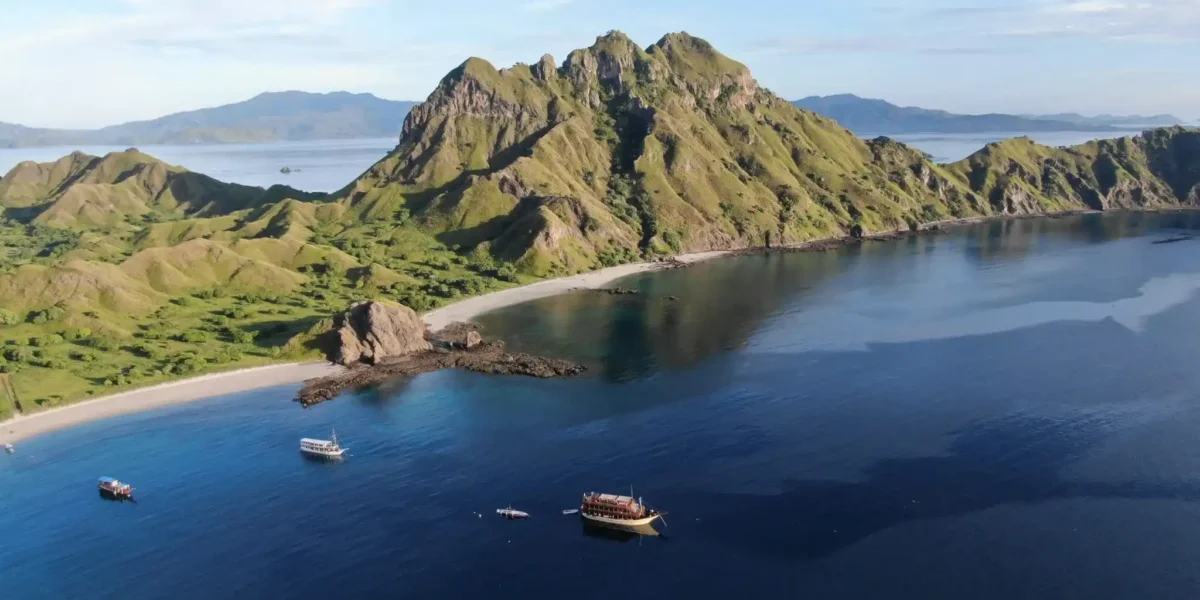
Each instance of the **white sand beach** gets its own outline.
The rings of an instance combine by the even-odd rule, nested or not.
[[[582,274],[543,281],[463,300],[426,313],[422,318],[431,331],[437,331],[454,322],[466,322],[481,314],[505,307],[582,288],[590,289],[599,287],[625,276],[664,268],[668,265],[661,262],[644,262],[616,266]],[[693,263],[726,255],[728,251],[711,251],[676,256],[677,260],[684,263]]]
[[[98,419],[227,394],[298,382],[334,373],[342,368],[323,362],[272,365],[211,374],[152,386],[85,401],[24,416],[19,416],[0,422],[0,443],[14,443],[38,435]]]
[[[212,374],[152,386],[76,403],[0,422],[0,443],[14,443],[41,434],[94,420],[163,406],[256,389],[299,382],[332,374],[343,368],[326,362],[311,362],[273,365]],[[436,331],[453,322],[469,321],[478,315],[501,308],[582,288],[597,288],[624,276],[666,268],[668,264],[661,262],[646,262],[616,266],[582,274],[544,281],[463,300],[425,314],[422,318],[430,329]],[[679,262],[692,263],[726,255],[727,251],[712,251],[677,256]]]

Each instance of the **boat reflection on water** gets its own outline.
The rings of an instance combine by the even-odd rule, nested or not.
[[[583,533],[586,537],[608,541],[619,542],[627,542],[644,537],[661,537],[665,540],[664,536],[651,525],[623,525],[601,524],[581,518]]]

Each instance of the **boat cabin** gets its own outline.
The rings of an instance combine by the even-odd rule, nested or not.
[[[645,517],[647,513],[646,507],[631,496],[623,496],[611,494],[600,494],[591,492],[584,495],[581,510],[586,513],[617,519],[635,519]]]
[[[128,484],[123,483],[111,477],[100,477],[98,481],[98,487],[101,492],[122,498],[132,498],[133,488]]]
[[[328,440],[321,440],[308,438],[300,439],[300,445],[302,450],[320,453],[330,453],[335,452],[339,449],[337,444]]]

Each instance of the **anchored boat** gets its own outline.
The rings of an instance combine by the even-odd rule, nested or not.
[[[583,518],[596,523],[626,527],[647,525],[662,517],[662,513],[645,505],[640,498],[635,499],[632,495],[628,496],[590,492],[583,495],[583,501],[579,512]]]
[[[6,453],[11,454],[15,453],[15,449],[13,445],[8,443],[7,442],[4,446]]]
[[[507,519],[513,520],[520,519],[527,519],[530,515],[526,512],[514,509],[510,505],[509,507],[496,510],[497,514]]]
[[[311,456],[334,459],[340,459],[347,449],[340,447],[335,431],[332,431],[331,440],[324,440],[308,438],[304,438],[300,440],[300,451],[305,454]]]
[[[98,487],[101,494],[114,499],[125,500],[133,500],[133,489],[130,485],[109,477],[99,477]]]

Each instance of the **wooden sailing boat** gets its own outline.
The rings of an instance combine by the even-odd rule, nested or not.
[[[596,523],[626,527],[647,525],[663,517],[663,513],[647,506],[642,499],[633,497],[633,490],[631,486],[631,491],[629,496],[589,492],[584,494],[580,512],[583,518]]]

